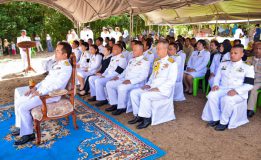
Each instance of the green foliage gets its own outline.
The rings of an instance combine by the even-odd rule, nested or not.
[[[73,23],[63,15],[59,13],[59,12],[55,10],[39,4],[26,2],[10,2],[12,3],[1,4],[0,7],[0,37],[7,40],[16,42],[16,38],[20,35],[20,31],[25,28],[28,36],[33,37],[37,34],[41,37],[42,43],[46,47],[45,39],[48,32],[51,36],[54,44],[58,41],[65,39],[68,30],[73,28]]]

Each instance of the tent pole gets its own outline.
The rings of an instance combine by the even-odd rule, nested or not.
[[[77,34],[80,35],[80,29],[81,23],[79,22],[77,22]]]
[[[130,33],[129,36],[130,36],[130,40],[132,40],[132,34],[133,34],[133,12],[132,9],[131,9],[129,14],[130,15]],[[130,42],[131,42],[131,41]]]

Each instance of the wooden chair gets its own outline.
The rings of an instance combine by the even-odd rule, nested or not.
[[[75,94],[75,84],[76,64],[76,58],[73,52],[71,58],[70,56],[70,60],[72,67],[72,74],[70,79],[67,85],[67,89],[54,91],[46,95],[40,96],[40,98],[42,102],[42,106],[37,107],[31,110],[32,118],[33,116],[34,126],[37,136],[36,144],[39,145],[41,141],[41,138],[40,123],[44,121],[53,120],[62,118],[66,118],[67,121],[69,121],[68,116],[72,115],[74,127],[77,131],[78,127],[76,123],[76,114],[74,110],[75,102],[74,98]],[[61,100],[57,102],[47,104],[46,101],[49,98],[57,97],[58,96],[62,96]]]

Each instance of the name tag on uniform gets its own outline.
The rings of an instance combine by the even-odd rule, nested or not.
[[[244,69],[242,68],[237,69],[238,72],[244,72]]]

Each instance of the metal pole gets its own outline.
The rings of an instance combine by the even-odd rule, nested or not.
[[[130,39],[130,43],[132,39],[133,29],[133,12],[131,8],[129,15],[130,13],[130,35],[129,33]]]

